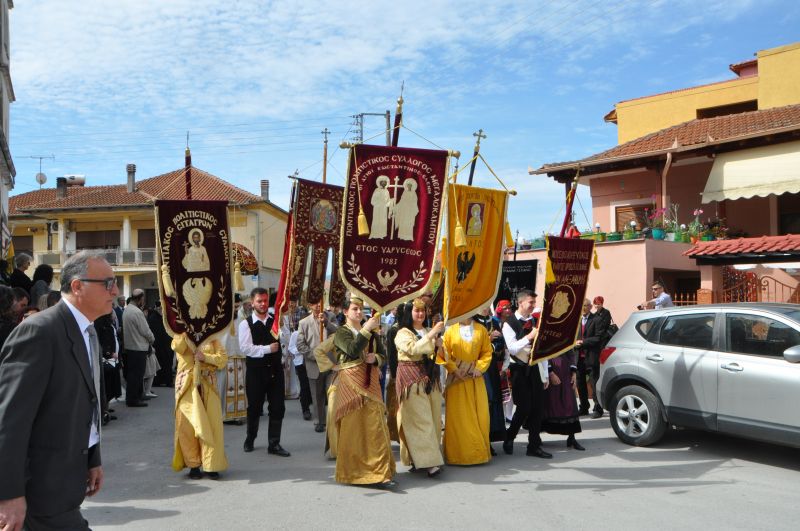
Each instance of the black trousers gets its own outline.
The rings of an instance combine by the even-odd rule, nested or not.
[[[516,408],[513,415],[511,423],[506,432],[506,441],[513,441],[524,423],[528,431],[528,450],[534,450],[542,445],[540,434],[544,411],[544,390],[540,375],[538,366],[529,366],[513,362],[510,367],[511,375],[512,398]]]
[[[160,348],[156,350],[156,354],[160,367],[155,376],[153,384],[155,386],[172,386],[174,381],[173,374],[173,363],[175,355],[173,351],[169,348]]]
[[[587,367],[585,358],[578,356],[576,380],[579,398],[579,407],[580,411],[588,411],[589,409],[588,389],[587,382]]]
[[[300,398],[299,396],[302,411],[305,412],[310,411],[310,406],[312,403],[312,397],[309,380],[307,375],[307,371],[305,365],[295,365],[294,368],[298,378],[300,386]]]
[[[249,357],[246,362],[247,367],[245,382],[248,405],[247,412],[247,438],[252,440],[257,437],[264,401],[267,400],[269,421],[268,426],[268,441],[271,446],[280,442],[282,422],[285,413],[284,392],[284,376],[279,354],[271,359],[265,367],[262,360],[252,364]]]
[[[135,403],[143,400],[143,381],[146,365],[146,358],[149,351],[135,351],[126,349],[124,362],[126,367],[125,375],[126,379],[126,403],[129,404]]]
[[[594,405],[593,409],[596,411],[602,412],[603,410],[599,403],[598,398],[599,392],[597,387],[597,383],[599,378],[600,370],[599,352],[587,352],[586,359],[587,370],[591,370],[591,378],[594,395]]]

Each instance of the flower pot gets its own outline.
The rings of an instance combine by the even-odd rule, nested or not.
[[[607,234],[603,232],[596,232],[595,234],[595,238],[594,238],[596,242],[605,242],[607,237]]]
[[[613,233],[608,233],[606,236],[606,241],[621,241],[623,237],[622,233],[616,232],[611,232]]]
[[[664,240],[666,235],[665,231],[661,228],[653,228],[652,231],[652,236],[654,240]]]
[[[666,232],[665,239],[665,241],[673,242],[676,241],[676,237],[678,242],[679,240],[680,242],[679,235],[674,232]]]
[[[705,234],[707,235],[703,235],[701,238],[702,241],[713,241],[716,239],[714,235],[710,234]]]
[[[580,239],[595,239],[595,234],[593,233],[584,233],[580,235]]]
[[[636,233],[633,233],[627,232],[622,235],[623,240],[632,240],[637,238]]]
[[[691,235],[690,238],[690,242],[691,244],[695,244],[700,240],[699,236],[693,235]]]
[[[692,236],[688,233],[682,233],[681,237],[681,241],[684,243],[692,243]]]

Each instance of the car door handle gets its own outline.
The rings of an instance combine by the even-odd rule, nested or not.
[[[651,354],[646,356],[646,359],[652,361],[656,362],[660,362],[664,360],[663,356],[659,354]]]
[[[723,364],[722,363],[721,368],[726,370],[736,372],[740,372],[744,370],[738,363],[730,363],[728,364]]]

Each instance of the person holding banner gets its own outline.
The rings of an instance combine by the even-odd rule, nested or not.
[[[439,378],[435,375],[438,371],[428,370],[436,354],[436,348],[442,345],[442,340],[438,337],[444,328],[444,323],[440,321],[429,330],[422,326],[427,316],[427,307],[424,301],[418,298],[406,305],[400,327],[395,338],[398,356],[396,388],[399,403],[398,414],[398,427],[400,442],[400,453],[403,464],[412,466],[412,470],[426,469],[429,477],[434,477],[439,474],[444,463],[441,451],[441,419],[442,397]]]
[[[489,414],[487,389],[483,376],[492,363],[493,350],[486,327],[478,325],[470,318],[449,327],[442,338],[447,359],[438,361],[446,367],[448,375],[445,390],[446,409],[445,414],[444,451],[448,464],[471,465],[486,463],[491,459],[489,435]]]
[[[363,300],[353,297],[346,306],[346,324],[338,329],[333,337],[337,355],[339,370],[334,389],[332,421],[335,425],[336,444],[331,444],[331,448],[336,454],[335,478],[337,482],[349,484],[371,484],[385,486],[394,486],[395,462],[391,451],[386,419],[386,411],[381,394],[378,367],[383,364],[383,346],[377,331],[380,326],[380,316],[378,311],[362,325],[363,313]]]
[[[531,346],[536,334],[532,313],[534,309],[536,294],[528,289],[521,289],[517,295],[518,310],[507,319],[503,326],[503,334],[512,362],[510,366],[512,395],[516,407],[502,447],[506,454],[513,454],[513,442],[524,423],[529,432],[526,455],[549,459],[553,456],[541,448],[542,441],[540,435],[542,419],[544,410],[543,406],[544,390],[549,386],[547,361],[540,362],[533,367],[529,366]]]

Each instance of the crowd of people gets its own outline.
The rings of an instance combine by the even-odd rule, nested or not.
[[[401,465],[437,478],[447,465],[469,466],[485,463],[498,454],[491,443],[500,443],[503,453],[513,454],[519,430],[528,430],[525,455],[546,459],[553,458],[542,446],[541,432],[566,436],[566,446],[578,451],[586,450],[575,436],[581,432],[580,416],[590,414],[590,398],[599,373],[599,354],[608,339],[612,320],[601,295],[585,301],[575,349],[561,356],[531,365],[529,357],[540,311],[533,290],[519,290],[514,301],[503,300],[472,317],[447,327],[431,309],[431,292],[382,314],[370,312],[356,296],[342,306],[323,309],[322,300],[308,301],[304,308],[295,302],[281,315],[278,338],[271,334],[275,318],[269,291],[256,287],[245,301],[237,295],[234,327],[198,350],[166,332],[159,304],[147,304],[144,290],[134,289],[128,298],[120,296],[112,268],[100,254],[84,251],[69,258],[62,267],[60,291],[51,290],[53,268],[41,264],[26,284],[30,258],[18,254],[12,275],[0,275],[0,351],[0,468],[9,473],[0,486],[0,522],[27,522],[28,527],[62,525],[81,527],[80,502],[100,489],[103,481],[99,447],[101,427],[116,418],[115,406],[147,407],[155,386],[175,387],[175,470],[189,469],[189,478],[218,478],[227,467],[222,428],[231,401],[225,380],[237,358],[243,365],[247,403],[243,452],[254,452],[266,403],[266,453],[288,458],[292,456],[280,443],[287,399],[299,397],[301,414],[324,438],[324,454],[336,460],[335,481],[347,484],[394,485],[396,470],[391,441],[399,443]],[[69,433],[69,455],[33,455],[29,449],[62,429]],[[83,469],[87,483],[80,494],[67,485]],[[590,415],[596,419],[604,414],[596,400]],[[19,392],[24,387],[36,387],[34,394]]]

